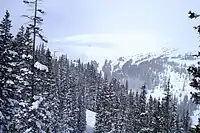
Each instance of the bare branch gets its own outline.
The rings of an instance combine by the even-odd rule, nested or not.
[[[45,14],[45,13],[42,9],[38,9],[38,12],[42,13],[40,14]]]
[[[26,4],[35,4],[35,2],[34,1],[24,0],[23,1],[23,3]]]
[[[34,16],[22,15],[22,17],[29,18],[27,19],[34,20]]]
[[[47,37],[45,37],[41,34],[37,34],[36,37],[37,35],[40,39],[46,43],[48,43],[48,40],[45,38]]]

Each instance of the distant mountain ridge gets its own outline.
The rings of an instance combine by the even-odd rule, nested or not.
[[[106,60],[105,63],[102,68],[102,71],[107,74],[109,78],[114,77],[118,79],[122,82],[126,80],[130,81],[129,82],[129,87],[135,90],[136,89],[140,88],[141,84],[146,84],[147,88],[151,90],[151,95],[162,96],[161,93],[165,85],[168,78],[170,78],[172,87],[172,92],[181,100],[183,100],[185,94],[190,95],[190,92],[195,90],[189,86],[190,78],[189,73],[188,75],[187,69],[190,65],[197,64],[198,59],[195,58],[191,53],[179,54],[179,51],[176,49],[168,49],[164,48],[159,52],[158,53],[138,54],[133,56],[125,57],[120,57],[114,61],[109,60],[111,61]]]

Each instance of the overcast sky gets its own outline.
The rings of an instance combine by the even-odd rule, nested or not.
[[[85,60],[92,59],[96,59],[100,62],[106,58],[111,59],[122,56],[132,55],[135,53],[156,51],[163,47],[179,48],[183,51],[189,51],[198,46],[198,36],[192,27],[200,22],[200,20],[189,20],[187,14],[189,10],[200,12],[200,0],[194,0],[191,1],[187,0],[47,0],[44,1],[42,6],[47,13],[44,17],[44,22],[43,26],[44,32],[49,41],[48,47],[49,47],[53,50],[58,50],[62,53],[65,53],[74,58],[80,58]],[[13,22],[13,32],[17,31],[21,24],[25,24],[26,20],[19,16],[25,13],[27,8],[23,5],[22,0],[1,0],[0,9],[0,15],[2,18],[7,8],[10,11]]]

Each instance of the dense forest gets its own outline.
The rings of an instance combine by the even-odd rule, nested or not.
[[[7,10],[0,24],[0,133],[83,133],[86,129],[86,110],[92,110],[96,113],[94,133],[187,133],[191,132],[191,125],[190,112],[189,108],[183,108],[176,98],[170,92],[171,87],[169,78],[164,88],[165,92],[164,98],[156,99],[151,96],[147,98],[147,89],[145,85],[141,86],[140,91],[134,92],[129,88],[127,80],[124,84],[116,78],[108,79],[106,73],[99,72],[92,62],[86,64],[78,60],[70,60],[66,54],[59,57],[52,56],[51,52],[45,45],[46,42],[42,35],[38,34],[43,41],[40,45],[34,46],[34,40],[32,35],[36,36],[39,30],[36,26],[32,28],[30,24],[28,27],[21,26],[17,34],[13,35],[10,30],[12,26],[10,14]],[[183,104],[186,105],[188,101]]]

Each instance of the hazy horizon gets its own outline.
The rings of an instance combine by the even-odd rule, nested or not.
[[[96,59],[98,61],[102,61],[105,59],[113,59],[122,56],[131,56],[136,53],[144,53],[156,51],[164,47],[177,48],[184,52],[190,51],[197,48],[199,40],[198,36],[192,27],[198,24],[198,20],[190,20],[187,16],[188,10],[193,10],[198,12],[198,6],[200,2],[196,0],[192,3],[188,1],[181,1],[179,0],[175,1],[171,0],[167,1],[145,1],[127,0],[123,1],[117,0],[112,0],[108,1],[104,0],[91,1],[93,0],[77,1],[79,0],[69,1],[60,0],[54,1],[43,1],[42,7],[47,12],[44,17],[44,22],[43,26],[44,32],[50,42],[46,45],[53,51],[59,51],[61,53],[67,54],[73,58],[80,58],[84,60]],[[16,33],[20,26],[25,24],[27,20],[21,17],[22,14],[26,14],[27,10],[27,7],[23,5],[22,0],[15,1],[9,0],[2,0],[3,4],[0,5],[0,15],[2,18],[8,8],[10,12],[13,26],[12,30]]]

